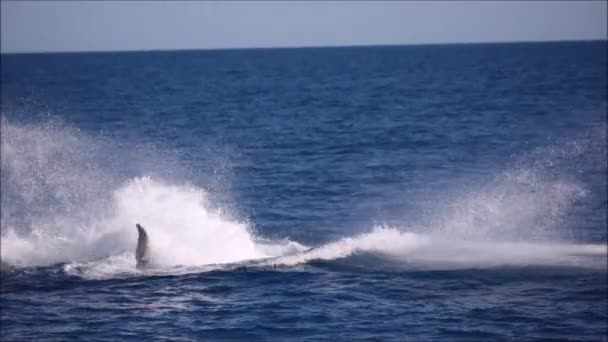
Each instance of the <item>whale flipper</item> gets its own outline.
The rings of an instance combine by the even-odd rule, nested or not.
[[[147,233],[144,228],[140,225],[136,223],[136,227],[138,231],[138,237],[136,251],[135,255],[136,259],[136,268],[139,269],[145,268],[150,262],[149,239]]]

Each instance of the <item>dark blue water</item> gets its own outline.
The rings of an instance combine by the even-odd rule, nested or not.
[[[421,341],[556,340],[605,341],[607,337],[606,206],[607,43],[600,42],[379,47],[66,54],[2,55],[1,312],[0,333],[3,340],[342,340]],[[150,235],[153,264],[143,271],[135,268],[136,223],[142,223]]]

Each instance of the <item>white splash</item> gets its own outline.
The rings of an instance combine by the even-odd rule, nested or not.
[[[536,265],[586,267],[591,268],[606,268],[606,254],[608,250],[605,244],[534,243],[526,242],[490,241],[464,239],[444,234],[422,234],[401,231],[390,227],[375,227],[371,232],[339,240],[298,254],[283,256],[264,261],[260,264],[267,266],[291,266],[315,260],[333,260],[347,257],[360,253],[370,253],[384,256],[416,267],[442,269],[503,266],[508,265],[517,266]]]
[[[212,203],[208,192],[192,184],[171,182],[155,177],[126,177],[116,170],[126,158],[114,155],[116,150],[73,130],[60,127],[10,124],[3,119],[2,150],[2,223],[0,256],[3,262],[20,267],[50,265],[63,262],[65,272],[89,278],[114,277],[123,274],[142,274],[135,269],[134,250],[137,238],[136,223],[143,225],[149,234],[154,268],[144,274],[198,272],[241,264],[256,266],[293,266],[315,260],[335,260],[361,253],[382,255],[406,265],[437,268],[468,267],[491,267],[501,265],[549,265],[606,268],[606,244],[576,244],[548,238],[572,204],[586,196],[587,191],[577,182],[564,178],[547,177],[546,168],[552,167],[553,160],[517,167],[504,173],[494,181],[456,196],[443,195],[440,202],[448,205],[435,207],[436,217],[430,224],[415,227],[415,221],[399,227],[379,226],[364,234],[348,237],[313,248],[289,240],[275,241],[255,236],[249,223],[238,220]],[[581,148],[571,149],[579,154]]]

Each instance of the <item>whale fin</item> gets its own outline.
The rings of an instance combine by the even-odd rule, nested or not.
[[[149,239],[147,233],[144,228],[140,225],[136,223],[136,227],[138,231],[138,237],[135,256],[136,258],[136,268],[141,269],[147,266],[150,262]]]

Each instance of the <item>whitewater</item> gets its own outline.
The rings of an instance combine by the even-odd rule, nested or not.
[[[559,157],[583,153],[586,145],[579,142],[543,150],[541,159],[538,150],[532,166],[518,164],[494,177],[492,181],[462,196],[444,196],[434,209],[431,220],[412,220],[401,225],[371,224],[368,231],[311,247],[290,239],[274,240],[266,238],[256,230],[255,223],[242,218],[216,203],[210,190],[187,181],[165,179],[158,170],[143,170],[142,175],[133,176],[123,171],[134,163],[132,151],[119,149],[107,138],[89,136],[52,120],[39,124],[16,124],[2,118],[2,212],[1,257],[3,264],[19,268],[61,264],[66,273],[87,278],[107,278],[137,275],[181,274],[242,267],[291,267],[313,261],[342,259],[361,254],[375,255],[404,269],[442,269],[540,265],[606,269],[606,244],[576,243],[554,233],[554,227],[576,202],[587,195],[587,190],[574,180],[547,177],[546,165],[553,165]],[[135,269],[134,250],[137,237],[135,223],[141,223],[149,233],[154,267],[143,271]]]

